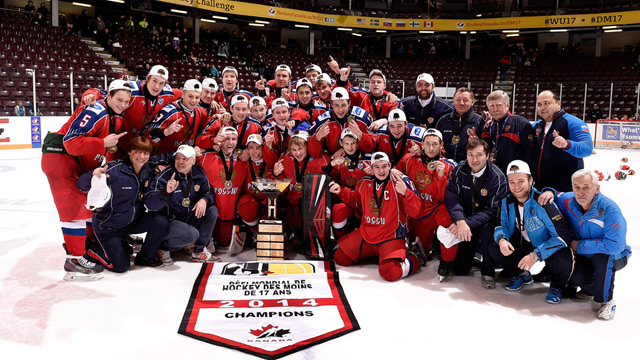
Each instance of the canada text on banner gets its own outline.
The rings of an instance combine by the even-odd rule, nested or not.
[[[197,278],[186,310],[178,332],[196,339],[248,353],[266,359],[276,359],[356,330],[359,326],[342,290],[334,262],[324,261],[266,261],[264,262],[218,263],[204,264]]]
[[[230,15],[241,15],[267,19],[273,19],[328,26],[406,31],[427,30],[438,31],[495,30],[518,29],[587,27],[617,25],[640,24],[640,11],[630,11],[606,13],[516,17],[491,18],[479,19],[435,19],[426,21],[422,19],[393,19],[327,14],[229,0],[158,0],[167,3],[192,7]]]

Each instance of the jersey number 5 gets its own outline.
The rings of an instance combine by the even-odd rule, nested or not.
[[[86,114],[88,115],[85,115],[79,124],[79,127],[84,127],[88,122],[91,118],[92,116],[90,114]]]

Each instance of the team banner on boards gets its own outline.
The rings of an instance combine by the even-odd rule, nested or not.
[[[334,263],[329,261],[266,261],[264,262],[214,263],[204,264],[196,281],[178,333],[203,341],[234,349],[266,359],[275,359],[360,329],[341,287]]]
[[[327,14],[228,0],[158,0],[167,3],[192,7],[230,15],[236,15],[251,16],[263,19],[276,19],[309,24],[342,27],[406,31],[426,30],[437,31],[461,31],[523,29],[534,28],[568,28],[636,24],[640,23],[640,11],[633,11],[591,14],[556,15],[548,16],[514,17],[478,19],[393,19]]]

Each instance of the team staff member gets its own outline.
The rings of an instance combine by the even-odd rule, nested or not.
[[[447,185],[444,199],[448,211],[454,223],[448,228],[448,232],[462,242],[449,248],[442,246],[442,258],[438,271],[439,275],[445,278],[449,276],[452,270],[458,275],[467,275],[473,264],[474,255],[479,244],[483,258],[481,265],[482,283],[483,287],[487,287],[487,276],[492,276],[494,269],[488,253],[488,245],[492,242],[496,216],[500,201],[507,195],[507,184],[505,176],[497,167],[489,161],[489,145],[483,140],[471,139],[466,147],[467,159],[459,163],[453,170]]]
[[[491,117],[491,122],[488,128],[484,129],[488,137],[482,136],[485,141],[489,141],[494,144],[492,152],[492,160],[505,174],[507,171],[507,165],[514,160],[521,160],[529,164],[534,164],[534,146],[533,129],[530,123],[525,117],[512,114],[509,110],[509,96],[503,90],[496,90],[488,95],[486,101],[488,110]]]
[[[415,190],[411,181],[405,176],[391,175],[391,164],[387,155],[380,151],[371,155],[371,162],[374,176],[364,178],[357,183],[355,191],[339,185],[334,182],[330,182],[330,192],[339,196],[342,201],[362,214],[361,227],[339,239],[337,249],[334,255],[335,262],[342,266],[349,266],[363,259],[377,255],[379,259],[379,273],[386,281],[395,281],[414,273],[420,268],[421,264],[416,254],[407,251],[405,245],[405,238],[408,232],[407,224],[409,216],[417,217],[421,208],[421,201]]]
[[[247,100],[251,99],[254,95],[249,92],[244,90],[237,90],[238,77],[238,73],[237,69],[231,66],[226,66],[223,70],[221,74],[222,78],[222,88],[219,89],[214,99],[217,103],[224,107],[227,112],[231,111],[232,104],[232,98],[236,95],[240,95],[244,96]]]
[[[554,92],[546,90],[538,94],[537,103],[538,114],[542,120],[535,122],[533,126],[535,141],[535,156],[533,173],[536,184],[539,188],[550,187],[558,191],[569,192],[572,188],[570,177],[575,171],[584,168],[583,158],[591,155],[593,150],[593,141],[587,125],[580,119],[565,112],[561,105],[558,95]]]
[[[399,108],[405,112],[409,123],[428,128],[435,128],[438,120],[443,116],[451,113],[454,109],[452,103],[448,100],[437,97],[434,92],[435,86],[434,78],[429,73],[423,73],[418,76],[416,80],[416,95],[404,98],[400,102]]]
[[[144,81],[128,82],[132,88],[132,93],[128,107],[122,114],[124,127],[127,135],[120,139],[118,145],[117,152],[108,154],[107,160],[123,158],[127,156],[126,151],[128,141],[134,137],[142,135],[148,128],[159,112],[168,104],[181,98],[182,94],[180,90],[173,89],[168,85],[169,73],[167,69],[161,65],[156,65],[151,68],[149,73]],[[91,104],[104,95],[97,89],[90,89],[83,96],[83,104]]]
[[[528,165],[520,160],[515,160],[508,164],[507,175],[510,192],[502,201],[499,217],[499,223],[494,232],[494,242],[489,245],[489,252],[491,257],[513,276],[511,282],[505,287],[509,291],[519,291],[524,285],[532,283],[533,279],[529,270],[537,262],[542,261],[552,269],[553,274],[546,302],[552,304],[558,304],[562,298],[561,293],[569,281],[573,268],[573,255],[568,245],[570,238],[570,230],[554,203],[541,205],[537,202],[540,192],[533,187],[533,179]],[[496,286],[494,282],[487,280],[491,288]]]
[[[91,213],[85,207],[87,196],[78,189],[76,182],[83,173],[90,171],[102,164],[107,153],[117,151],[118,140],[124,136],[121,114],[129,104],[132,89],[130,83],[120,80],[114,80],[110,85],[105,99],[96,101],[93,105],[84,105],[79,107],[59,131],[47,135],[43,144],[42,169],[48,179],[61,223],[65,249],[70,256],[79,257],[85,255],[85,238],[94,236],[90,221]],[[96,263],[86,260],[68,257],[65,261],[65,271],[76,272],[77,265],[82,261],[82,267],[87,268],[101,269]]]
[[[208,126],[208,117],[205,109],[199,105],[202,89],[201,83],[193,78],[185,82],[182,93],[182,98],[164,107],[150,126],[150,136],[156,147],[155,154],[174,153],[180,145],[185,144],[190,146],[194,146],[197,136]]]
[[[340,149],[339,139],[344,128],[348,127],[351,122],[355,123],[362,133],[366,132],[371,122],[370,114],[365,110],[356,106],[351,106],[347,90],[341,87],[337,87],[332,91],[331,98],[331,103],[332,109],[320,116],[309,130],[309,153],[315,157],[319,157],[325,152],[332,155]],[[349,120],[349,116],[353,116],[353,120]]]
[[[454,111],[440,118],[435,128],[442,133],[444,142],[445,156],[457,162],[464,160],[466,156],[465,149],[470,137],[478,136],[482,133],[484,121],[481,116],[474,112],[473,107],[475,100],[473,92],[465,87],[456,90],[453,99]]]
[[[601,193],[597,175],[591,171],[582,169],[575,172],[571,177],[573,192],[563,193],[555,193],[555,202],[569,224],[574,236],[570,246],[576,256],[575,268],[570,282],[581,287],[579,297],[588,299],[593,296],[593,304],[599,319],[606,320],[613,319],[616,309],[616,305],[613,299],[615,273],[625,267],[631,254],[631,249],[626,242],[626,234],[627,226],[626,221],[617,204]],[[546,192],[539,197],[542,203],[548,202],[554,195],[550,192]]]
[[[216,204],[219,208],[214,237],[220,247],[229,247],[229,254],[238,254],[242,249],[244,244],[235,242],[240,239],[233,239],[235,234],[236,219],[238,214],[245,224],[249,226],[252,232],[257,232],[257,227],[260,211],[259,204],[252,194],[251,176],[248,163],[239,160],[238,156],[234,153],[238,140],[238,132],[232,127],[225,127],[219,132],[225,136],[219,151],[206,153],[198,160],[198,164],[203,168],[211,185]]]
[[[416,152],[420,155],[409,153],[398,163],[397,170],[407,175],[413,182],[422,201],[422,209],[418,216],[409,218],[409,237],[412,241],[417,236],[420,240],[424,250],[428,252],[431,250],[433,237],[438,226],[448,227],[453,223],[444,203],[445,191],[451,172],[456,164],[451,160],[441,157],[443,142],[441,133],[434,128],[426,129],[422,141],[421,148]]]
[[[169,219],[169,228],[163,239],[163,244],[178,243],[183,247],[190,244],[194,244],[191,260],[195,262],[209,262],[220,260],[213,256],[207,248],[211,240],[218,213],[207,177],[202,169],[195,165],[196,159],[196,153],[193,147],[186,145],[180,145],[174,156],[174,163],[163,170],[152,180],[145,195],[145,205],[149,211],[159,212]],[[173,264],[170,253],[175,247],[167,245],[162,254],[162,261],[166,264]]]
[[[415,146],[419,146],[424,135],[424,129],[420,127],[407,124],[407,120],[403,111],[399,109],[393,109],[388,115],[388,125],[383,125],[375,134],[369,133],[361,133],[356,127],[352,130],[362,137],[360,147],[366,152],[372,152],[381,151],[387,154],[390,158],[393,167],[395,167],[402,158]]]
[[[130,266],[131,247],[126,242],[127,234],[147,233],[141,248],[137,254],[134,263],[139,266],[146,266],[157,267],[164,264],[156,258],[156,256],[169,225],[166,217],[145,211],[143,200],[143,195],[154,175],[155,164],[150,165],[149,157],[154,147],[149,139],[142,137],[136,137],[129,142],[128,157],[124,159],[109,162],[104,166],[82,175],[78,181],[78,187],[83,191],[89,191],[92,186],[92,177],[99,177],[106,176],[106,184],[110,189],[111,197],[102,208],[94,210],[92,218],[97,241],[90,242],[84,258],[89,261],[102,264],[108,270],[119,273],[126,272]],[[77,262],[76,266],[82,266],[82,262]]]

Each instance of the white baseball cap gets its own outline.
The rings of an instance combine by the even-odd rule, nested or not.
[[[340,138],[342,141],[346,136],[350,136],[357,140],[358,140],[357,136],[349,129],[351,128],[346,127],[342,130]]]
[[[320,81],[324,81],[329,83],[330,85],[331,83],[331,78],[329,74],[325,73],[322,73],[316,77],[315,81],[314,86]]]
[[[253,142],[259,145],[261,145],[263,144],[263,140],[261,136],[258,134],[252,134],[248,136],[247,141],[247,145],[251,142]]]
[[[167,68],[161,65],[154,65],[151,69],[148,75],[148,76],[152,76],[154,75],[162,77],[165,81],[168,81],[169,72],[168,72]]]
[[[108,91],[109,93],[113,91],[122,90],[126,90],[131,92],[133,88],[128,82],[120,79],[116,79],[118,80],[114,80],[109,84]]]
[[[305,141],[307,141],[309,137],[309,133],[306,131],[297,130],[293,132],[292,138],[293,138],[297,137],[302,139]]]
[[[341,87],[338,87],[334,88],[331,95],[331,99],[332,101],[337,100],[350,100],[348,92],[345,88]]]
[[[390,160],[387,154],[383,152],[376,152],[371,155],[371,165],[372,165],[376,162],[381,161],[385,161],[389,163],[390,163]]]
[[[182,144],[184,145],[180,145],[174,154],[174,156],[178,154],[179,153],[183,155],[187,158],[196,158],[196,153],[194,148],[188,145]]]
[[[320,66],[313,64],[311,64],[307,66],[305,70],[305,74],[309,72],[310,71],[317,71],[319,75],[320,74],[322,73],[322,68],[321,70]]]
[[[386,84],[386,78],[384,74],[383,74],[381,70],[377,69],[373,69],[370,73],[369,76],[369,80],[372,76],[377,75],[381,77]]]
[[[251,109],[255,106],[257,106],[262,105],[266,107],[266,103],[264,99],[262,97],[258,96],[253,96],[249,102],[250,104],[250,109]]]
[[[291,70],[289,66],[285,64],[280,64],[282,65],[278,65],[275,70],[276,72],[279,71],[287,71],[291,77],[292,73]]]
[[[271,108],[272,112],[273,111],[278,107],[284,107],[289,108],[289,105],[287,101],[283,98],[278,98],[274,100],[273,100]]]
[[[425,73],[419,74],[416,80],[416,84],[418,84],[419,81],[426,81],[426,82],[431,84],[435,84],[434,78],[433,78],[431,74]]]
[[[400,121],[407,122],[407,119],[405,113],[400,109],[395,109],[391,110],[387,118],[388,122],[396,121]]]
[[[231,66],[228,66],[224,68],[221,74],[223,77],[225,73],[225,72],[230,71],[234,72],[236,76],[237,79],[238,77],[238,72],[236,68]]]
[[[232,97],[230,107],[234,107],[233,106],[238,103],[246,103],[248,106],[249,104],[248,98],[243,95],[236,95]]]
[[[221,133],[226,135],[227,134],[233,134],[238,135],[238,133],[236,129],[230,126],[226,126],[228,127],[223,127],[220,131]]]
[[[528,164],[525,162],[521,160],[515,160],[511,162],[510,162],[508,166],[507,167],[507,171],[506,175],[515,174],[524,174],[531,175],[530,169]]]
[[[202,83],[202,87],[213,91],[217,91],[219,87],[215,79],[211,78],[205,78]]]
[[[108,202],[112,195],[111,190],[107,185],[105,173],[103,175],[99,177],[93,176],[91,180],[91,187],[87,195],[87,199],[86,208],[92,211],[98,209],[102,207]]]
[[[190,79],[185,82],[185,83],[183,87],[183,91],[196,91],[201,92],[202,90],[202,85],[198,80],[194,79]]]
[[[310,81],[306,78],[302,78],[296,82],[296,91],[302,86],[309,86],[313,91],[313,87]]]
[[[430,128],[425,131],[423,138],[427,136],[436,136],[440,139],[441,143],[443,141],[443,137],[441,132],[438,130],[434,128]]]

